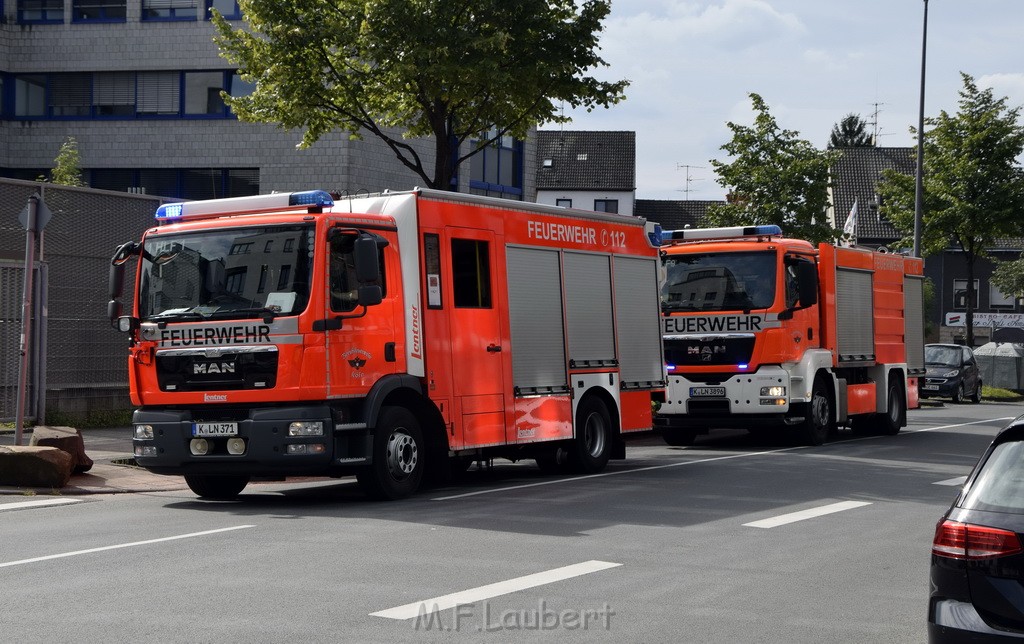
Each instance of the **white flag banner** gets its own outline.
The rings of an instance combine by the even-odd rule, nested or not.
[[[856,244],[856,234],[857,212],[858,205],[856,198],[848,216],[845,222],[843,231],[845,235],[849,235],[849,240],[844,241],[844,245],[852,246]]]

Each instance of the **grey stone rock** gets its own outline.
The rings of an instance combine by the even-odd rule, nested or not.
[[[79,429],[63,426],[36,426],[33,430],[30,445],[55,447],[69,454],[74,460],[74,473],[81,473],[88,472],[94,464],[93,460],[86,454],[83,438]]]
[[[10,485],[20,487],[62,488],[69,482],[74,466],[74,460],[72,456],[59,448],[46,446],[0,446],[0,485]]]

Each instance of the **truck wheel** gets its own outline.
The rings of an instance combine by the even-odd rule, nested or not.
[[[189,488],[199,497],[214,500],[234,500],[247,485],[250,480],[248,476],[240,475],[184,475],[185,480]]]
[[[906,412],[906,406],[902,388],[899,385],[895,380],[890,380],[889,384],[887,409],[885,413],[876,415],[876,426],[880,433],[886,435],[897,435],[904,423]]]
[[[972,403],[977,404],[981,403],[982,393],[982,381],[979,379],[977,382],[976,388],[974,392],[971,397]]]
[[[602,471],[608,462],[610,455],[612,425],[609,413],[604,403],[595,396],[588,396],[580,404],[577,410],[576,427],[577,434],[569,451],[570,461],[576,470],[585,474],[593,474]]]
[[[833,423],[830,397],[821,378],[816,378],[812,391],[811,401],[807,406],[805,419],[801,428],[800,437],[804,444],[814,446],[823,444],[830,433]]]
[[[379,500],[397,500],[411,495],[418,489],[424,473],[425,457],[422,434],[418,421],[410,411],[402,407],[390,406],[382,408],[373,439],[373,464],[357,473],[357,481],[369,497]]]
[[[662,430],[662,437],[665,443],[670,446],[677,447],[691,446],[694,442],[697,434],[695,431],[679,430]]]

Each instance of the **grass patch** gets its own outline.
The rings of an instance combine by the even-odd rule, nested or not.
[[[1024,395],[1010,390],[993,387],[987,385],[983,385],[982,390],[982,398],[986,400],[990,400],[998,402],[1016,402],[1024,400]]]

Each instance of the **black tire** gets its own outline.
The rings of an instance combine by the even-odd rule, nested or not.
[[[373,438],[373,463],[357,473],[357,480],[367,495],[375,500],[395,500],[407,497],[416,492],[423,478],[426,452],[424,448],[421,428],[416,418],[409,410],[402,407],[389,406],[382,408]]]
[[[698,432],[691,430],[662,430],[662,437],[665,443],[670,446],[679,447],[691,446],[695,441]]]
[[[563,447],[557,447],[552,449],[548,452],[537,456],[535,459],[538,467],[542,473],[550,475],[566,473],[569,470],[568,453]]]
[[[965,388],[963,382],[961,381],[954,392],[952,396],[952,402],[955,404],[960,404],[964,402],[965,396]]]
[[[610,457],[612,434],[612,421],[606,405],[596,396],[588,396],[578,405],[576,417],[576,435],[569,449],[569,460],[576,471],[586,474],[598,473],[604,469]]]
[[[811,400],[807,405],[805,412],[805,419],[798,432],[798,436],[803,445],[815,446],[823,444],[831,432],[834,422],[832,415],[832,407],[831,398],[822,378],[816,378],[813,386]]]
[[[243,475],[184,475],[185,480],[189,488],[199,497],[214,500],[234,500],[248,484],[250,477]]]
[[[982,381],[979,379],[977,382],[976,388],[974,392],[971,397],[972,403],[977,404],[981,403],[982,395]]]
[[[888,388],[888,397],[887,412],[875,415],[876,425],[879,432],[884,435],[897,435],[905,423],[906,413],[906,399],[902,388],[896,380],[891,379]]]

